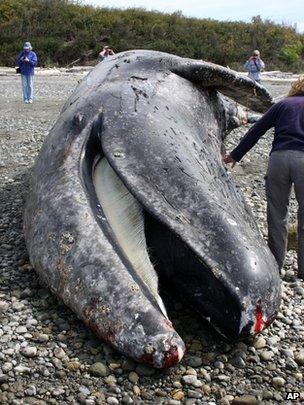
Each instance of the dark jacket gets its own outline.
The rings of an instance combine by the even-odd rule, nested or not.
[[[273,127],[275,128],[274,138],[272,146],[271,152],[279,150],[295,150],[304,151],[304,93],[286,98],[273,105],[248,131],[235,149],[230,154],[233,159],[239,162],[245,154],[252,148],[265,133],[268,130]]]
[[[35,52],[31,51],[22,51],[19,55],[17,60],[17,64],[20,68],[20,73],[23,75],[29,76],[30,75],[34,75],[34,68],[37,64],[37,56]],[[25,62],[24,59],[26,56],[29,60],[29,62]]]

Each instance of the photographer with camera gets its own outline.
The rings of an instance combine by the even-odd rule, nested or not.
[[[34,73],[34,69],[37,64],[37,57],[36,53],[32,51],[32,47],[30,42],[25,42],[23,47],[23,51],[19,55],[17,59],[17,66],[19,67],[21,75],[23,95],[23,101],[26,103],[33,103],[33,93]]]
[[[98,58],[98,62],[100,62],[104,60],[106,58],[110,56],[115,55],[115,53],[112,48],[111,48],[108,46],[104,46],[102,51],[99,53]]]
[[[260,57],[260,53],[258,50],[254,50],[251,57],[248,59],[244,65],[244,68],[248,71],[248,75],[251,79],[260,84],[261,82],[261,77],[260,72],[265,68],[265,64],[264,63]]]

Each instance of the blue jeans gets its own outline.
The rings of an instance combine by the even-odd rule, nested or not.
[[[22,82],[23,100],[24,101],[28,101],[33,99],[33,89],[34,75],[21,75]]]

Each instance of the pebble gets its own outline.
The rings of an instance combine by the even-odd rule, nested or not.
[[[184,384],[191,385],[198,388],[199,387],[203,386],[202,385],[201,381],[199,381],[195,375],[186,375],[182,377],[182,381]]]
[[[271,351],[263,351],[259,353],[259,355],[262,361],[268,361],[272,359],[274,355],[275,354]]]
[[[258,399],[251,395],[242,395],[244,396],[236,397],[232,400],[232,405],[259,405],[259,403]]]
[[[294,359],[297,364],[301,366],[304,366],[304,351],[303,349],[301,350],[294,355]]]
[[[45,343],[49,341],[49,336],[47,334],[41,333],[42,334],[38,334],[37,339],[38,342],[41,343]]]
[[[21,365],[17,365],[19,366],[14,367],[14,371],[20,373],[28,373],[30,372],[30,368],[26,366]]]
[[[272,380],[272,385],[276,388],[280,388],[284,386],[286,381],[285,380],[284,378],[280,377],[274,377]]]
[[[7,311],[9,307],[9,303],[5,301],[0,300],[0,314],[1,312],[5,312]]]
[[[91,375],[98,377],[105,377],[109,375],[111,373],[105,363],[98,362],[91,365],[89,371]]]
[[[59,348],[55,348],[54,351],[54,356],[59,359],[63,359],[66,355],[64,350],[60,347]]]
[[[31,396],[35,396],[37,394],[37,390],[35,386],[34,385],[30,385],[25,391],[25,394]]]
[[[16,331],[17,334],[23,334],[27,333],[27,328],[24,326],[18,326],[15,331]]]
[[[237,356],[232,358],[231,363],[232,365],[238,368],[245,368],[246,366],[246,364],[243,358],[239,356]]]
[[[129,381],[133,383],[133,384],[137,384],[139,380],[139,377],[137,373],[135,372],[130,372],[128,377]]]
[[[75,372],[80,369],[81,365],[82,364],[76,361],[71,361],[67,363],[66,362],[65,366],[69,371],[74,372]]]
[[[10,362],[5,362],[5,364],[4,362],[2,366],[1,366],[3,373],[7,373],[13,369],[13,364]]]
[[[185,395],[183,391],[181,390],[177,390],[172,393],[172,398],[177,401],[182,401],[184,399]]]
[[[191,367],[200,367],[203,363],[202,358],[198,356],[192,356],[187,359],[187,364]]]
[[[263,390],[262,393],[262,398],[267,400],[268,399],[272,399],[273,397],[273,393],[269,390]]]
[[[33,346],[27,346],[25,347],[20,350],[21,354],[25,356],[26,357],[30,357],[28,358],[35,357],[37,354],[37,348]]]
[[[260,336],[259,335],[256,339],[255,337],[254,343],[253,345],[255,349],[261,349],[265,347],[266,345],[266,339],[264,337]]]
[[[119,403],[118,399],[114,397],[108,397],[107,399],[107,403],[111,405],[118,405]]]

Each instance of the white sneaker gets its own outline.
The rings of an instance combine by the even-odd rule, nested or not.
[[[25,103],[29,103],[29,100],[24,100]]]
[[[33,101],[34,100],[30,99],[29,98],[28,103],[33,103]]]

